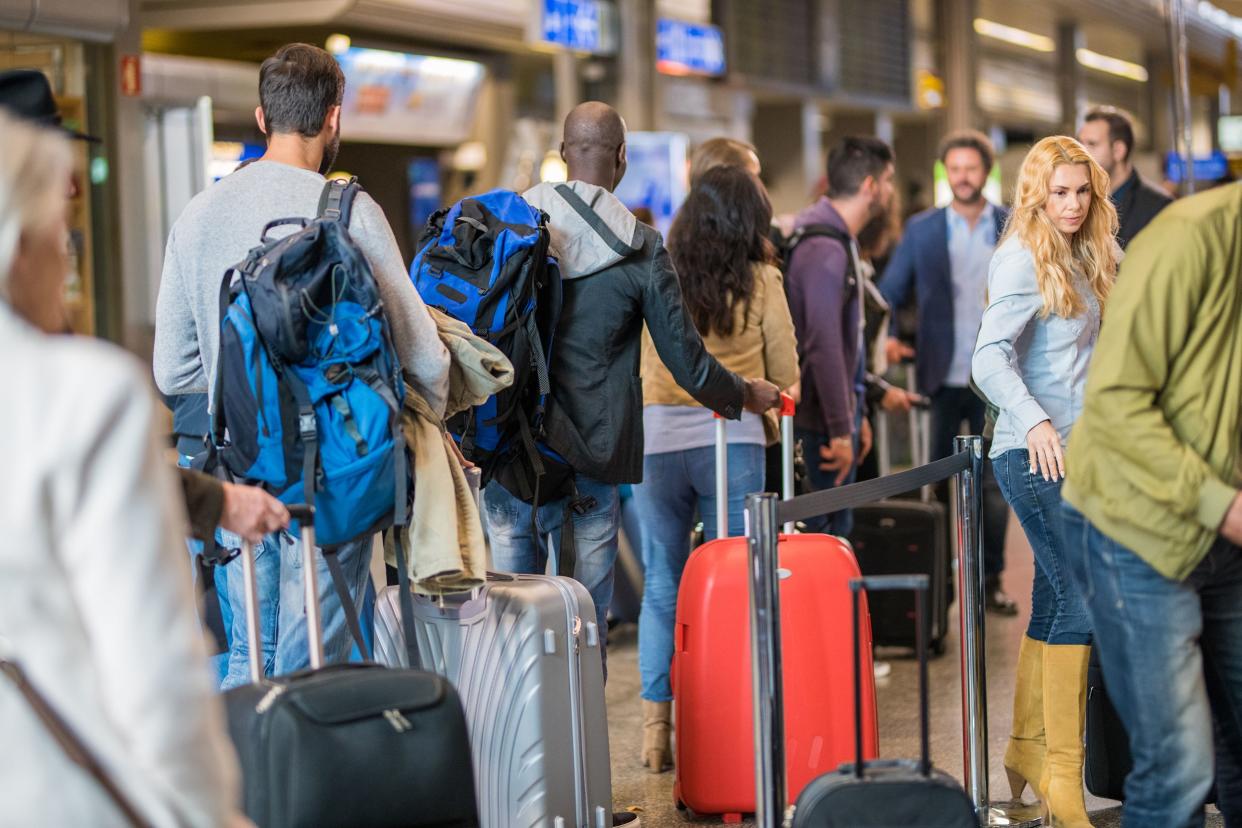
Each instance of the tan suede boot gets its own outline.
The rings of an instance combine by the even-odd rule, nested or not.
[[[1042,796],[1039,787],[1045,760],[1046,745],[1045,740],[1043,684],[1043,643],[1024,635],[1020,645],[1016,675],[1011,735],[1004,758],[1004,763],[1011,790],[1012,799],[1020,800],[1028,784],[1036,794]]]
[[[642,763],[652,773],[661,773],[672,767],[671,740],[672,727],[671,702],[653,702],[644,699],[642,703],[644,715],[644,734],[642,750]]]
[[[1085,810],[1083,787],[1084,737],[1086,702],[1086,676],[1090,647],[1083,645],[1047,645],[1043,649],[1043,675],[1044,721],[1046,736],[1046,757],[1040,784],[1044,809],[1044,825],[1059,828],[1093,828]]]

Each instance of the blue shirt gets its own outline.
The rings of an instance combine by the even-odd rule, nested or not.
[[[996,243],[996,227],[993,206],[988,202],[972,229],[966,219],[950,206],[946,211],[951,279],[953,293],[954,337],[952,357],[944,384],[953,387],[968,387],[971,374],[971,362],[977,334],[984,310],[989,266]]]
[[[1076,273],[1075,286],[1086,309],[1079,317],[1065,318],[1053,314],[1040,318],[1043,302],[1037,286],[1034,261],[1028,249],[1014,236],[998,247],[991,264],[988,282],[989,303],[984,313],[973,360],[973,377],[980,390],[1000,409],[990,456],[996,457],[1011,449],[1026,448],[1026,434],[1043,420],[1050,420],[1065,445],[1072,427],[1082,410],[1088,364],[1100,330],[1101,315],[1098,301],[1083,276]]]

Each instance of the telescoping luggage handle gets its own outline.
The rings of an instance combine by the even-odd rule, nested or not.
[[[288,510],[292,519],[299,522],[310,667],[317,670],[324,666],[324,648],[321,609],[319,602],[318,575],[315,558],[314,507],[309,505],[288,505]],[[250,675],[253,682],[258,683],[264,679],[264,663],[260,630],[261,618],[253,546],[250,542],[243,539],[240,557],[242,564]],[[402,623],[409,665],[416,668],[419,664],[416,639],[414,634],[412,601],[402,541],[398,533],[395,538],[402,595]]]
[[[728,537],[728,462],[727,421],[720,414],[715,414],[716,438],[715,452],[716,468],[716,538]],[[794,496],[794,455],[795,447],[793,420],[796,410],[796,403],[789,393],[781,393],[781,405],[779,411],[781,430],[782,468],[782,500],[791,500]],[[795,528],[795,522],[784,523],[784,534],[792,534]]]
[[[877,576],[850,579],[849,585],[852,596],[852,613],[854,660],[854,693],[856,758],[853,769],[855,777],[864,777],[865,766],[862,723],[860,713],[862,709],[862,658],[860,638],[860,592],[913,590],[915,594],[916,646],[919,668],[920,737],[921,741],[920,772],[927,778],[931,773],[929,737],[928,646],[927,633],[930,623],[928,594],[930,578],[925,574]]]

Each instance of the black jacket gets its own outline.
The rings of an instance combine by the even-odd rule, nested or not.
[[[707,351],[683,303],[678,279],[659,232],[637,221],[611,192],[576,180],[567,185],[540,184],[524,197],[549,215],[553,254],[557,255],[563,278],[564,304],[551,359],[551,397],[545,419],[548,443],[579,473],[603,482],[616,484],[641,482],[643,464],[642,387],[639,374],[642,330],[646,322],[657,351],[679,385],[704,406],[734,420],[741,416],[744,397],[744,381],[721,366]]]
[[[1120,226],[1118,234],[1118,241],[1124,250],[1129,243],[1172,199],[1166,193],[1143,180],[1136,170],[1132,170],[1124,190],[1112,197],[1117,210]]]

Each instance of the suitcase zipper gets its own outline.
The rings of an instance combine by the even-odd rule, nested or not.
[[[283,694],[287,689],[286,685],[280,684],[272,686],[266,694],[260,699],[255,708],[256,713],[261,715],[267,713],[279,696]]]

